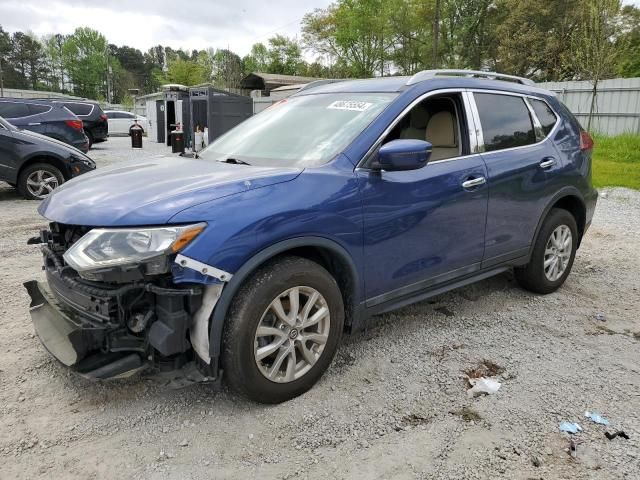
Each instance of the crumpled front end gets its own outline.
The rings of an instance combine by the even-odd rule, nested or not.
[[[156,259],[152,262],[122,267],[105,268],[87,275],[82,275],[65,262],[64,253],[87,232],[89,228],[52,223],[50,229],[42,232],[40,238],[46,282],[31,281],[24,284],[31,298],[30,314],[37,334],[46,349],[63,364],[84,376],[93,379],[123,378],[150,366],[162,371],[168,371],[195,366],[202,379],[214,380],[219,376],[217,359],[211,359],[208,354],[209,319],[223,286],[221,282],[209,285],[174,283],[171,270],[176,255],[168,257],[164,264]]]

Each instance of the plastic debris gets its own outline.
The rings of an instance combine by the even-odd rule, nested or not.
[[[629,436],[623,431],[618,431],[614,433],[605,432],[605,436],[610,440],[611,440],[619,436],[620,437],[629,440]]]
[[[599,321],[605,322],[606,321],[606,317],[605,315],[601,313],[597,313],[595,316],[595,319]]]
[[[467,392],[468,397],[474,397],[483,394],[494,394],[501,388],[501,384],[494,379],[481,377],[479,378],[469,378],[468,380],[472,387]]]
[[[565,421],[560,423],[559,427],[560,431],[565,432],[572,434],[575,434],[582,431],[583,430],[581,426],[579,424]]]
[[[589,418],[595,423],[603,425],[609,425],[610,422],[599,414],[600,413],[585,411],[585,417]]]

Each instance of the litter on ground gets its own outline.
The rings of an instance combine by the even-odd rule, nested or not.
[[[582,431],[583,430],[581,426],[579,424],[565,421],[560,423],[559,428],[561,432],[566,432],[571,434],[575,434]]]
[[[474,397],[483,394],[493,394],[497,392],[501,387],[501,383],[493,379],[489,378],[479,377],[481,378],[469,378],[468,380],[472,387],[467,392],[468,397]]]
[[[603,425],[609,425],[610,422],[599,414],[595,412],[591,412],[585,411],[585,417],[589,418],[595,423]]]

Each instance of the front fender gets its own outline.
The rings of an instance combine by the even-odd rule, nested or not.
[[[361,279],[354,261],[347,251],[336,242],[323,237],[305,236],[281,241],[262,250],[249,259],[234,275],[224,287],[213,312],[210,324],[210,356],[214,358],[220,355],[222,344],[222,333],[227,313],[232,300],[242,284],[258,267],[277,255],[299,247],[317,247],[325,249],[337,256],[348,266],[355,285],[354,299],[359,299],[361,290]]]

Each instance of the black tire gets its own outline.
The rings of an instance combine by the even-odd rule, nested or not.
[[[224,370],[224,377],[232,389],[257,402],[270,404],[283,402],[305,393],[316,383],[331,363],[340,341],[344,323],[344,307],[341,292],[334,278],[319,264],[303,258],[290,256],[278,258],[266,264],[254,273],[240,288],[231,304],[227,317],[223,337],[222,366]],[[271,302],[287,290],[297,286],[306,286],[314,289],[324,297],[330,314],[328,337],[323,350],[316,362],[303,376],[287,383],[276,383],[262,374],[257,365],[254,352],[256,330]]]
[[[39,197],[31,193],[27,185],[27,181],[30,175],[35,172],[40,171],[47,172],[57,178],[58,186],[64,183],[65,180],[63,175],[60,170],[51,164],[43,163],[37,163],[28,166],[21,171],[18,179],[17,188],[20,194],[25,198],[29,200],[42,200],[47,195]]]
[[[94,143],[94,138],[92,133],[88,130],[84,130],[86,137],[87,135],[88,141],[88,148],[91,149]]]
[[[536,239],[530,261],[526,266],[517,268],[514,271],[516,280],[524,288],[535,293],[546,294],[554,292],[563,284],[570,273],[575,257],[578,241],[578,231],[576,221],[572,214],[563,209],[552,209],[545,220]],[[545,264],[545,251],[547,244],[550,240],[551,234],[562,225],[567,226],[571,233],[571,252],[568,262],[562,275],[554,281],[550,280],[545,273],[544,262]]]

